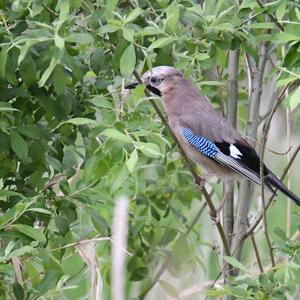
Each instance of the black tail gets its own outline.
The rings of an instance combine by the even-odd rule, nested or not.
[[[280,191],[285,195],[291,199],[299,206],[300,206],[300,199],[293,193],[282,183],[280,179],[278,179],[275,175],[271,173],[272,174],[268,174],[265,179],[266,185],[269,185]]]

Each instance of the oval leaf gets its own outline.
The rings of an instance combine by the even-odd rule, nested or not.
[[[250,271],[243,265],[243,264],[239,262],[236,258],[228,256],[224,256],[224,258],[230,265],[243,271],[247,273]]]
[[[10,137],[11,139],[11,147],[12,149],[21,160],[25,160],[28,156],[28,147],[26,141],[18,134],[14,132],[12,132]]]
[[[73,118],[63,122],[58,125],[58,127],[59,127],[64,124],[83,125],[91,124],[93,125],[97,125],[97,122],[95,120],[87,118],[83,118],[79,117],[77,118]]]
[[[126,161],[126,166],[129,172],[132,173],[136,164],[138,160],[138,154],[136,149],[130,154],[130,158]]]
[[[125,50],[122,55],[120,59],[120,71],[123,77],[129,77],[133,72],[135,67],[136,61],[135,49],[133,44],[130,44]]]
[[[46,238],[42,231],[40,230],[24,224],[17,224],[12,226],[14,228],[18,231],[39,242],[43,244],[47,243],[46,242]]]
[[[166,46],[176,40],[175,39],[174,37],[165,37],[163,38],[157,39],[156,41],[152,43],[149,47],[150,50],[158,48],[162,48]]]
[[[109,129],[105,129],[101,134],[102,135],[107,136],[107,137],[116,139],[126,143],[131,143],[134,141],[127,135],[122,133],[116,129],[114,128],[107,128]]]

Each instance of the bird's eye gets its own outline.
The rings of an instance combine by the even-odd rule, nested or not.
[[[152,77],[150,80],[153,85],[156,85],[161,84],[159,83],[163,80],[157,77]]]

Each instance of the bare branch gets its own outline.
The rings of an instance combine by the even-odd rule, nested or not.
[[[243,236],[243,239],[246,239],[249,235],[249,234],[253,232],[259,224],[263,217],[263,212],[260,212],[258,216],[257,216],[255,220],[248,229]],[[292,165],[297,155],[300,151],[300,145],[299,145],[293,154],[281,177],[280,180],[283,180],[285,177],[288,171]],[[266,206],[266,210],[269,207],[276,195],[274,194],[273,194],[268,201]],[[276,190],[275,191],[276,193]]]
[[[264,125],[264,129],[263,130],[265,135],[267,134],[270,128],[271,122],[274,115],[282,100],[283,100],[286,89],[292,85],[288,85],[281,91],[277,99],[277,100],[273,106],[273,108],[269,116]],[[255,229],[261,220],[263,216],[264,212],[262,211],[259,215],[256,220],[247,231],[246,230],[244,236],[243,234],[243,239],[245,239],[249,234],[251,232]],[[265,209],[267,209],[271,203],[275,196],[275,194],[271,196],[267,204],[266,205]],[[291,159],[290,164],[288,164],[288,169],[295,158],[299,150],[297,149],[292,158]],[[284,173],[283,178],[285,175]]]
[[[284,31],[284,27],[280,24],[276,16],[271,13],[268,12],[261,1],[259,0],[256,1],[259,5],[270,18],[276,25],[281,31]]]
[[[228,89],[227,116],[228,119],[236,129],[237,119],[238,95],[238,87],[239,59],[240,49],[236,49],[232,51],[229,51],[228,62],[228,82],[229,80]],[[223,225],[227,240],[229,245],[231,245],[232,236],[234,223],[234,182],[226,182],[224,185],[224,198],[223,221]],[[230,274],[230,270],[232,269],[228,263],[224,260],[224,277],[225,281]]]
[[[257,117],[259,112],[262,89],[264,71],[267,59],[268,45],[267,43],[262,43],[259,50],[259,60],[257,66],[254,62],[250,56],[246,55],[247,60],[247,64],[249,65],[251,77],[251,88],[249,106],[249,112],[246,133],[246,135],[255,140],[257,139],[257,130],[259,122]],[[247,228],[247,218],[251,196],[253,191],[253,187],[251,183],[247,181],[241,183],[240,188],[239,198],[236,217],[234,227],[233,234],[233,238],[231,248],[232,251],[236,251],[235,256],[238,260],[240,258],[242,246],[242,239],[245,232]]]
[[[271,262],[272,263],[272,267],[275,267],[275,262],[272,245],[271,239],[269,235],[266,211],[265,193],[264,176],[264,155],[266,142],[269,130],[269,126],[264,126],[264,128],[262,136],[262,145],[260,153],[260,169],[261,189],[261,195],[263,211],[263,219],[264,231],[266,238],[270,254]]]

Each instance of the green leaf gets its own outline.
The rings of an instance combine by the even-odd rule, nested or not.
[[[9,112],[16,111],[20,111],[20,110],[10,107],[0,107],[0,112]]]
[[[128,41],[132,43],[133,41],[134,43],[134,37],[135,31],[133,29],[125,27],[122,28],[124,38]]]
[[[60,232],[62,235],[66,235],[70,229],[69,225],[68,220],[65,216],[61,215],[59,215],[55,217],[55,224],[57,228]]]
[[[163,156],[160,151],[160,148],[157,144],[151,143],[137,142],[136,145],[137,149],[138,149],[144,154],[149,157],[153,158],[157,158],[161,156]]]
[[[200,81],[200,86],[221,86],[225,87],[227,86],[226,83],[218,81],[202,81],[201,83]]]
[[[118,0],[106,0],[106,9],[108,12],[112,12],[116,7],[118,3]]]
[[[128,78],[133,72],[135,68],[136,60],[135,49],[133,44],[130,44],[125,50],[122,55],[120,59],[120,71],[123,77]]]
[[[20,64],[19,67],[21,76],[27,87],[30,87],[37,79],[37,73],[35,61],[33,59],[30,52]]]
[[[230,265],[243,271],[247,273],[250,271],[245,267],[247,266],[245,266],[235,258],[233,257],[228,256],[224,256],[224,258]]]
[[[66,86],[66,76],[64,73],[63,67],[59,64],[55,67],[54,71],[53,76],[54,81],[53,82],[55,91],[59,94],[63,94],[65,92]]]
[[[294,81],[298,80],[299,78],[294,76],[290,76],[290,77],[278,80],[276,86],[277,84],[277,87],[285,86]]]
[[[250,28],[255,29],[277,29],[277,27],[275,23],[271,22],[266,22],[264,23],[252,23],[250,24]]]
[[[1,52],[0,53],[0,77],[1,79],[5,79],[6,73],[6,66],[8,53],[8,49],[5,47],[3,47]]]
[[[135,20],[139,15],[143,13],[143,11],[140,7],[136,7],[138,8],[133,9],[125,19],[124,22],[124,24],[129,23]]]
[[[174,33],[178,31],[179,12],[179,6],[177,2],[176,1],[172,1],[170,5],[168,7],[166,12],[167,14],[166,27],[170,32]]]
[[[115,32],[121,28],[119,25],[105,24],[107,25],[102,26],[99,30],[99,34],[102,35],[109,33],[111,33]]]
[[[31,208],[27,209],[27,211],[31,211],[40,213],[45,214],[52,215],[52,212],[46,209],[42,208]]]
[[[300,87],[297,87],[297,88],[290,97],[289,105],[291,109],[292,110],[293,110],[297,107],[300,102]]]
[[[233,31],[234,29],[234,28],[233,24],[229,22],[224,22],[226,23],[216,24],[215,24],[210,27],[216,30],[225,31]]]
[[[178,39],[174,38],[175,37],[163,37],[158,39],[150,45],[148,49],[150,50],[158,48],[162,48],[168,45]]]
[[[0,198],[12,196],[18,196],[23,197],[23,195],[19,193],[14,191],[1,189],[0,192]]]
[[[55,35],[54,39],[55,45],[56,47],[62,50],[63,48],[64,50],[65,41],[60,35],[56,34]]]
[[[138,160],[138,154],[136,149],[130,154],[130,158],[126,161],[126,166],[129,172],[132,173]]]
[[[101,135],[107,136],[107,137],[122,141],[122,142],[129,143],[133,143],[133,141],[131,137],[121,132],[114,128],[108,128],[101,132]]]
[[[52,58],[48,67],[44,72],[38,84],[39,84],[40,87],[44,86],[46,82],[49,78],[57,64],[59,63],[63,55],[63,51],[61,50],[57,50],[59,51],[56,51],[54,56]]]
[[[15,132],[12,132],[10,136],[11,142],[11,147],[12,149],[21,160],[26,160],[28,156],[28,147],[26,142],[20,135]]]
[[[163,32],[162,31],[159,27],[153,27],[147,26],[149,27],[140,28],[142,29],[135,34],[138,36],[144,36],[153,35],[157,35]]]
[[[19,133],[25,136],[29,137],[33,139],[37,139],[37,140],[45,138],[45,134],[43,132],[38,126],[34,125],[24,125],[22,126],[18,126],[17,129],[18,133]]]
[[[79,33],[72,33],[65,38],[65,40],[69,42],[73,42],[79,44],[89,44],[93,42],[93,38],[90,34],[81,32]]]
[[[79,117],[77,118],[73,118],[66,121],[60,123],[57,127],[59,127],[65,124],[71,124],[79,126],[80,125],[85,125],[89,124],[93,125],[97,125],[97,122],[95,120],[87,118]]]
[[[14,283],[13,286],[13,291],[14,295],[16,298],[16,300],[23,300],[24,298],[24,290],[22,286],[18,283]]]
[[[36,250],[32,247],[27,245],[26,246],[20,247],[21,248],[15,250],[11,252],[7,256],[3,257],[0,257],[0,262],[2,262],[10,259],[16,257],[22,256],[29,253],[32,253]]]
[[[16,229],[18,231],[39,242],[43,244],[47,243],[46,242],[46,238],[42,231],[39,229],[34,228],[30,226],[23,224],[16,224],[11,226]]]

